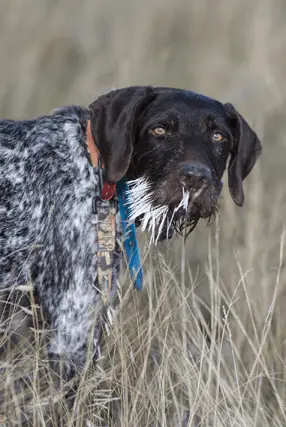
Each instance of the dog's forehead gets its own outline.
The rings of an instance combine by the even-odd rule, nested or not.
[[[163,111],[169,110],[173,111],[173,112],[177,110],[181,112],[186,110],[189,114],[199,112],[202,114],[212,113],[216,115],[224,114],[223,105],[218,101],[212,98],[191,91],[178,89],[167,89],[165,90],[159,90],[158,94],[156,98],[152,104],[152,110]]]
[[[166,119],[175,117],[181,121],[189,121],[201,123],[205,121],[214,120],[217,122],[225,123],[226,116],[223,104],[212,98],[190,91],[178,89],[163,89],[158,91],[158,95],[153,101],[148,109],[147,114],[145,114],[145,118],[149,121],[149,119],[154,120],[158,119],[162,117]]]

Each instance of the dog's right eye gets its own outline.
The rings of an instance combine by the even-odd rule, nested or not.
[[[162,136],[166,134],[166,130],[162,127],[156,127],[152,129],[151,128],[151,133],[156,136]]]
[[[213,142],[220,142],[224,139],[224,135],[223,134],[219,132],[215,132],[215,134],[214,132],[211,138]]]

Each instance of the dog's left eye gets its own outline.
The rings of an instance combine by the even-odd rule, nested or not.
[[[162,127],[156,127],[151,130],[152,134],[160,136],[162,136],[166,134],[166,130]]]
[[[212,136],[211,138],[213,142],[219,142],[223,140],[224,138],[223,134],[219,132],[215,132]]]

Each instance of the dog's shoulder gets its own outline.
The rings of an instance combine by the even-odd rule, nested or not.
[[[48,159],[50,156],[59,159],[74,151],[76,155],[84,151],[86,125],[89,117],[88,109],[78,106],[68,106],[55,109],[49,115],[43,115],[31,120],[12,120],[4,119],[0,120],[0,161],[2,165],[9,163],[19,156],[23,161],[36,162],[38,158],[44,158]]]
[[[89,113],[88,109],[78,106],[67,106],[58,108],[52,111],[50,115],[40,118],[39,121],[36,133],[38,135],[42,132],[50,133],[52,129],[53,135],[53,139],[50,143],[56,151],[60,151],[59,150],[67,152],[68,151],[74,155],[74,159],[80,158],[86,151],[86,134],[87,124],[89,117]]]
[[[51,131],[53,132],[51,142],[52,142],[55,136],[73,124],[75,126],[81,126],[85,127],[89,116],[89,110],[80,106],[67,106],[55,109],[49,114],[40,116],[30,120],[22,120],[0,119],[0,146],[5,146],[5,142],[9,140],[14,143],[20,140],[23,141],[27,141],[33,137],[37,136],[37,134],[41,140],[45,132],[51,136]]]
[[[88,120],[89,116],[89,110],[86,108],[79,105],[70,105],[68,106],[64,106],[53,109],[50,114],[46,116],[42,116],[42,118],[46,117],[55,118],[59,121],[66,122],[66,121],[71,122],[75,122]]]
[[[94,185],[95,179],[92,173],[92,169],[89,163],[87,154],[85,129],[87,124],[88,110],[80,107],[65,107],[52,112],[48,115],[39,117],[29,121],[0,120],[0,205],[5,206],[5,212],[12,209],[15,213],[15,218],[19,216],[19,209],[29,200],[31,207],[41,202],[37,199],[43,197],[52,199],[52,195],[60,191],[62,195],[72,198],[71,193],[75,187],[80,195],[81,189]],[[82,181],[86,181],[86,185],[82,185]],[[23,199],[23,204],[19,203]]]

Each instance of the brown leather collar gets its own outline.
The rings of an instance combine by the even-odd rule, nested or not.
[[[90,157],[91,162],[93,167],[95,168],[99,166],[103,169],[104,169],[104,164],[102,159],[101,161],[101,165],[99,165],[99,159],[100,153],[96,145],[92,135],[91,129],[91,125],[90,120],[88,120],[87,127],[86,135],[87,137],[87,146]],[[111,200],[114,195],[116,188],[116,184],[114,183],[110,183],[106,181],[104,181],[103,186],[101,190],[101,199],[104,200]]]
[[[87,127],[86,135],[87,137],[87,144],[88,150],[90,157],[91,162],[93,167],[95,168],[98,166],[99,156],[99,151],[93,139],[91,131],[91,125],[90,120],[88,120]],[[102,163],[102,167],[104,168],[104,166]]]

